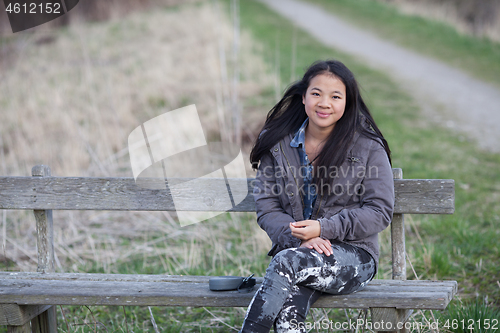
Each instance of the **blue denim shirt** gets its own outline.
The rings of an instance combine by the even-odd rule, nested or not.
[[[313,167],[309,159],[305,150],[305,130],[308,124],[308,118],[307,118],[296,133],[294,137],[290,143],[290,146],[298,149],[299,157],[301,163],[300,176],[303,177],[304,182],[303,201],[304,207],[303,211],[304,219],[310,219],[315,201],[317,196],[315,184],[312,183],[313,173]]]

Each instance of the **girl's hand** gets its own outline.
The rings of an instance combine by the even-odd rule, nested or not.
[[[321,230],[319,221],[315,220],[304,220],[301,221],[290,223],[291,234],[295,237],[305,241],[320,236]]]
[[[319,254],[323,253],[327,256],[329,256],[333,253],[332,250],[330,241],[328,240],[323,239],[319,237],[316,237],[309,240],[305,241],[301,243],[300,247],[306,247],[310,249],[315,249]]]

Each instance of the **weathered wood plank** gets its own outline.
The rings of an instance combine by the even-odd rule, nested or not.
[[[393,168],[392,170],[393,174],[393,178],[396,179],[403,179],[403,175],[402,170],[401,168]]]
[[[392,278],[396,280],[406,280],[406,263],[405,242],[404,219],[404,214],[394,214],[391,224],[391,232],[392,254]]]
[[[34,210],[34,215],[36,220],[37,238],[38,260],[37,271],[43,273],[53,273],[55,269],[54,252],[54,236],[52,210],[48,209],[49,210]],[[57,320],[55,307],[51,307],[31,320],[32,333],[57,333]],[[51,176],[51,172],[49,167],[44,165],[37,165],[32,168],[32,176],[38,178]]]
[[[394,188],[396,197],[394,213],[427,214],[454,214],[454,180],[411,179],[404,179],[398,180],[394,179]]]
[[[399,280],[406,280],[406,264],[405,243],[404,220],[404,214],[394,214],[391,224],[391,233],[392,255],[392,279]],[[393,172],[394,179],[403,179],[403,174],[401,169],[397,172]]]
[[[0,272],[0,280],[14,279],[21,280],[55,280],[78,281],[107,281],[130,282],[185,282],[208,283],[210,276],[169,275],[128,274],[110,274],[88,273],[56,273],[44,274],[33,272]],[[416,288],[420,287],[431,288],[452,288],[453,294],[457,293],[457,281],[409,280],[395,280],[375,279],[369,282],[369,286],[382,286],[390,288],[394,286],[401,288]],[[261,283],[263,278],[261,277],[256,277],[257,283]]]
[[[21,280],[24,282],[29,280],[36,284],[38,280],[59,281],[70,281],[71,283],[84,282],[89,282],[98,284],[102,282],[123,282],[138,285],[142,283],[177,283],[180,288],[186,288],[183,284],[189,285],[191,283],[205,284],[208,289],[208,281],[210,277],[206,276],[167,276],[145,275],[95,274],[66,273],[46,274],[39,275],[32,273],[18,273],[20,276],[0,276],[0,279],[9,280]],[[401,284],[395,284],[388,280],[372,280],[368,286],[368,290],[375,290],[378,292],[397,292],[407,290],[414,292],[423,292],[427,293],[438,292],[447,292],[450,299],[455,293],[455,287],[456,283],[452,281],[431,281],[434,283],[426,283],[423,281],[412,280],[407,283]],[[262,283],[262,277],[257,277],[257,284]]]
[[[412,310],[397,309],[391,308],[371,308],[372,319],[372,323],[385,323],[384,327],[379,327],[376,332],[390,332],[405,333],[409,331],[404,328],[404,324],[412,313]],[[399,324],[403,329],[397,330]]]
[[[54,272],[54,248],[53,237],[54,233],[53,226],[52,210],[34,210],[34,214],[36,222],[37,238],[37,244],[38,260],[37,271],[43,273]]]
[[[52,306],[40,315],[32,319],[31,322],[32,333],[57,333],[57,324],[56,307]]]
[[[190,211],[225,211],[224,200],[221,199],[221,193],[227,193],[226,184],[216,179],[206,179],[204,186],[193,188],[185,187],[178,193],[172,193],[167,190],[157,190],[141,188],[137,186],[132,178],[40,177],[0,177],[0,209],[67,210],[86,210],[165,211],[176,211],[172,196],[178,199],[184,199],[190,196],[212,198],[200,202],[191,200],[192,204],[184,205],[183,210]],[[436,214],[450,214],[454,212],[454,180],[429,180],[407,179],[405,180],[395,180],[395,213]],[[232,193],[237,196],[246,195],[245,199],[230,211],[245,212],[251,212],[255,210],[254,201],[251,195],[254,179],[235,179],[233,183],[246,182],[247,186],[244,193]],[[168,182],[173,185],[187,180],[173,179]]]
[[[0,325],[4,325],[21,326],[29,322],[33,318],[44,312],[52,306],[48,305],[26,305],[20,306],[16,304],[0,304]]]
[[[7,326],[7,333],[32,333],[30,324],[29,322],[25,324],[20,326]]]
[[[106,281],[129,282],[178,282],[180,283],[185,282],[208,283],[210,276],[171,275],[159,275],[137,274],[110,274],[88,273],[56,273],[44,274],[32,272],[0,272],[0,280],[12,279],[25,280],[55,280],[78,281]],[[261,283],[263,278],[261,277],[256,277],[257,283]]]
[[[0,279],[0,303],[29,304],[93,305],[186,306],[218,306],[222,307],[247,306],[252,298],[253,293],[245,294],[234,292],[213,292],[208,289],[208,282],[202,282],[146,282],[124,281],[107,281],[67,280]],[[354,294],[338,296],[328,295],[323,297],[315,303],[315,307],[363,308],[378,307],[390,307],[406,309],[444,309],[452,298],[454,287],[453,283],[448,283],[446,287],[442,285],[434,287],[432,283],[425,287],[419,280],[414,287],[402,284],[385,283],[386,280],[377,280],[378,284],[370,284],[363,290]]]

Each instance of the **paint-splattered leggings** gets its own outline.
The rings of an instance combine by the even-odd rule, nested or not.
[[[333,255],[328,256],[320,254],[313,249],[303,248],[292,248],[281,251],[273,258],[268,268],[263,282],[249,306],[242,328],[240,333],[255,332],[269,332],[273,324],[275,332],[305,332],[303,323],[311,305],[318,299],[322,292],[333,294],[346,294],[354,292],[362,288],[373,277],[375,269],[375,263],[372,257],[364,250],[348,244],[332,242]]]

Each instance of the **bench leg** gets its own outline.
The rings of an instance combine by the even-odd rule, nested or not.
[[[411,310],[405,310],[393,308],[370,308],[371,312],[372,322],[373,327],[375,331],[380,332],[408,333],[408,330],[404,326],[404,325],[413,311]]]
[[[31,333],[31,327],[30,322],[27,322],[27,323],[21,326],[7,326],[7,333]]]
[[[35,220],[36,218],[37,234],[38,263],[37,272],[48,273],[52,273],[55,271],[54,264],[54,236],[52,210],[34,210]],[[56,307],[54,305],[38,316],[31,320],[32,332],[35,333],[57,333],[56,311]],[[32,177],[51,177],[51,172],[49,166],[38,165],[32,168]]]
[[[31,328],[30,321],[34,318],[43,313],[52,306],[48,305],[28,305],[6,304],[0,304],[0,325],[7,325],[7,333],[31,333]]]
[[[31,320],[32,333],[57,333],[56,307],[54,305],[38,316]]]

